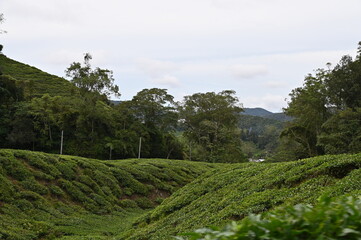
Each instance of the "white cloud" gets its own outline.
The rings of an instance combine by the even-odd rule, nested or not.
[[[282,111],[282,107],[280,107],[285,105],[285,97],[280,95],[266,94],[265,95],[259,94],[259,96],[248,97],[242,98],[241,97],[240,102],[243,102],[244,107],[260,107],[268,110],[272,112],[280,112]]]
[[[180,82],[176,77],[169,75],[165,75],[159,78],[153,79],[152,81],[159,84],[173,87],[178,87],[180,86]]]
[[[136,62],[139,69],[146,74],[154,78],[157,77],[161,76],[170,72],[174,72],[178,69],[177,65],[171,62],[167,61],[162,61],[153,59],[141,58],[136,61]]]
[[[287,87],[288,84],[284,82],[280,81],[268,81],[264,83],[263,86],[265,86],[267,88],[272,88],[270,89],[277,88],[282,88]]]
[[[235,78],[242,79],[249,79],[264,75],[268,74],[268,70],[266,66],[262,65],[252,65],[242,64],[238,64],[230,67],[231,73]]]
[[[173,73],[179,70],[179,66],[176,64],[172,62],[168,61],[163,61],[154,59],[144,58],[140,58],[135,61],[139,70],[149,77],[153,83],[164,85],[171,87],[178,87],[181,85],[180,82],[177,77],[174,76]]]

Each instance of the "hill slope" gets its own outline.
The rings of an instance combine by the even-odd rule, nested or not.
[[[260,117],[268,119],[276,120],[281,122],[285,122],[290,121],[293,119],[292,117],[288,116],[282,112],[277,113],[273,113],[269,111],[262,108],[244,108],[244,112],[240,113],[243,115],[246,115],[251,116]]]
[[[52,96],[70,96],[76,92],[76,88],[67,80],[54,75],[49,74],[40,70],[36,68],[23,63],[18,62],[9,58],[2,54],[0,54],[0,64],[1,72],[5,75],[9,75],[14,78],[18,80],[23,82],[23,84],[27,86],[30,95],[36,96],[40,96],[46,93]]]
[[[203,175],[176,192],[159,206],[142,217],[134,225],[135,230],[127,234],[125,239],[169,239],[169,236],[175,235],[180,232],[185,232],[209,225],[221,225],[231,220],[240,220],[250,213],[261,213],[282,205],[293,205],[301,202],[313,204],[320,195],[337,196],[348,194],[357,195],[361,194],[361,154],[355,155],[323,156],[294,162],[267,164],[252,163],[228,165],[220,169],[214,170]]]
[[[122,231],[122,226],[113,226],[113,230],[106,231],[113,223],[130,224],[129,219],[145,211],[140,209],[152,208],[158,204],[176,190],[193,180],[198,176],[211,168],[210,164],[183,161],[157,160],[148,160],[102,161],[70,156],[61,156],[34,152],[15,150],[0,150],[0,239],[44,239],[68,235],[67,239],[73,239],[72,236],[93,234],[97,231],[91,227],[101,227],[99,235],[105,235],[104,239],[108,239],[107,235]],[[86,225],[89,229],[90,233],[82,229]],[[78,236],[74,239],[82,239]]]

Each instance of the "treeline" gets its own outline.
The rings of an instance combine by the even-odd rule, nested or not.
[[[36,150],[59,154],[62,132],[64,141],[63,154],[75,155],[103,159],[137,158],[141,147],[140,156],[146,158],[188,159],[197,161],[220,162],[242,162],[249,158],[263,158],[274,161],[286,161],[326,154],[353,153],[361,152],[361,42],[356,57],[344,56],[336,66],[327,65],[327,69],[319,69],[306,77],[303,86],[292,90],[287,108],[283,111],[293,119],[286,124],[256,117],[240,115],[242,108],[233,90],[228,90],[217,93],[213,92],[201,93],[185,96],[181,102],[176,102],[166,89],[144,89],[136,94],[132,100],[115,103],[109,100],[111,96],[120,96],[119,87],[114,84],[112,72],[106,69],[92,68],[90,55],[86,53],[83,63],[74,62],[66,70],[66,75],[72,84],[60,78],[56,79],[32,67],[14,62],[5,62],[6,57],[0,55],[0,131],[0,147]],[[18,75],[24,65],[28,74]]]
[[[238,162],[246,160],[241,150],[240,132],[237,125],[239,114],[242,110],[235,95],[234,91],[199,93],[184,97],[182,102],[175,102],[173,97],[164,89],[155,88],[142,90],[129,101],[123,101],[115,104],[108,100],[110,96],[120,96],[119,87],[115,85],[111,70],[92,68],[90,62],[92,58],[90,54],[85,54],[83,63],[74,62],[66,70],[66,75],[74,86],[67,95],[57,95],[52,87],[51,93],[39,94],[31,79],[21,80],[3,72],[12,73],[4,68],[0,75],[0,148],[8,148],[27,149],[55,153],[60,153],[62,135],[64,144],[61,153],[103,159],[138,158],[141,143],[140,157],[149,158],[188,159],[199,161],[222,162]],[[15,65],[3,64],[10,68]],[[59,89],[60,93],[65,89]]]
[[[295,89],[290,94],[290,100],[287,108],[284,109],[287,115],[294,117],[294,120],[289,123],[281,133],[281,142],[278,151],[274,158],[280,160],[289,160],[309,157],[326,154],[356,153],[361,151],[361,41],[358,46],[358,51],[355,60],[350,56],[344,56],[337,65],[333,67],[328,62],[327,69],[317,69],[314,75],[310,74],[305,78],[303,86]]]

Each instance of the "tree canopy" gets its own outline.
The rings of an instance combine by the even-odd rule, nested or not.
[[[179,107],[180,115],[185,128],[184,136],[194,145],[194,158],[203,159],[213,162],[239,162],[245,159],[240,149],[241,145],[240,138],[240,133],[238,125],[239,114],[242,110],[234,91],[227,90],[217,93],[213,92],[201,93],[197,93],[190,96],[185,96],[183,101]]]
[[[285,108],[285,113],[294,118],[282,132],[282,136],[291,139],[304,148],[298,157],[309,157],[327,153],[333,154],[351,152],[357,152],[361,151],[361,145],[358,143],[361,138],[361,124],[360,120],[361,98],[361,41],[358,47],[358,54],[354,60],[351,56],[344,56],[336,66],[327,70],[323,69],[318,69],[314,75],[308,75],[305,79],[303,87],[295,88],[290,94],[291,98],[287,108]],[[328,63],[328,67],[332,66]]]

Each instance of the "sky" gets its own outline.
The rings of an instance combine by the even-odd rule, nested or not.
[[[279,112],[286,106],[291,90],[302,85],[305,76],[318,68],[326,68],[326,63],[336,64],[343,55],[355,56],[358,42],[361,41],[361,0],[168,0],[33,0],[0,0],[0,13],[4,14],[5,20],[0,27],[8,33],[0,35],[0,44],[4,45],[3,53],[10,58],[36,67],[42,70],[65,78],[64,70],[73,62],[81,62],[85,52],[93,55],[92,66],[113,70],[115,82],[119,87],[122,95],[119,100],[129,100],[138,92],[145,88],[164,88],[178,100],[182,100],[184,96],[200,92],[235,90],[240,102],[245,107],[261,107],[273,112]]]

